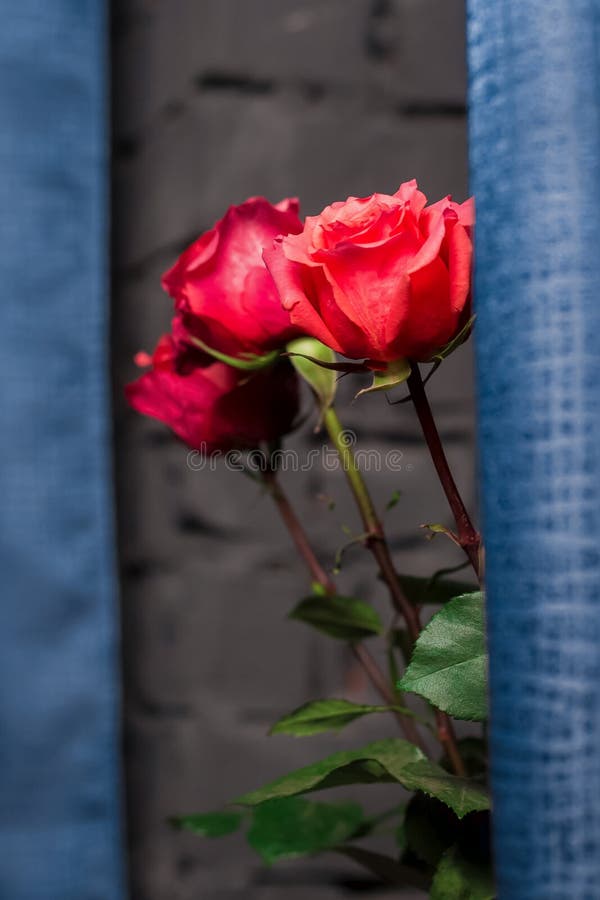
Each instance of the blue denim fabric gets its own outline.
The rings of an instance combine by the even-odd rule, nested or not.
[[[496,853],[501,900],[597,900],[600,896],[600,5],[597,0],[469,0],[470,127],[472,183],[478,206],[476,249],[477,346],[483,517],[487,554],[488,619],[491,660],[491,731]]]
[[[105,0],[0,0],[0,482],[0,899],[5,900],[119,900],[124,896],[122,851],[118,719],[119,696],[116,585],[113,554],[107,360],[107,81]]]

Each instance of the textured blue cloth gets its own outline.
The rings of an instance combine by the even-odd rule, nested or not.
[[[478,209],[476,252],[477,341],[483,517],[487,554],[488,613],[491,660],[491,728],[496,854],[501,900],[599,900],[600,886],[600,5],[597,0],[469,0],[470,127],[472,183]]]
[[[116,601],[110,486],[107,387],[107,221],[106,28],[104,0],[0,0],[0,382],[1,388],[0,485],[0,900],[118,900],[124,895],[120,818]]]

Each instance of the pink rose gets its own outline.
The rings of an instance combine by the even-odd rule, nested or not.
[[[394,195],[376,194],[366,198],[349,198],[326,207],[319,216],[307,217],[303,231],[278,238],[263,256],[280,293],[281,301],[296,326],[346,357],[386,363],[405,358],[424,362],[454,338],[469,318],[472,256],[471,230],[474,222],[474,200],[459,204],[447,197],[428,207],[414,180],[403,184]]]

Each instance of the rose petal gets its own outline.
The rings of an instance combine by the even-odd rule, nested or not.
[[[408,269],[417,248],[413,234],[403,232],[376,248],[365,248],[354,245],[346,245],[328,253],[324,267],[328,281],[333,285],[336,302],[347,318],[360,328],[366,337],[366,355],[374,359],[385,360],[390,340],[405,315],[408,302]],[[351,355],[344,349],[345,355]]]
[[[407,203],[410,207],[414,215],[418,219],[427,202],[425,194],[418,190],[416,178],[412,180],[402,183],[394,196],[400,199],[403,203]]]
[[[340,345],[321,317],[318,309],[313,305],[314,289],[310,282],[310,270],[305,266],[286,257],[281,241],[276,241],[272,249],[264,251],[263,258],[277,288],[283,306],[289,313],[292,321],[298,328],[315,337],[333,349],[341,352]]]
[[[194,315],[198,320],[195,331],[206,343],[223,352],[231,352],[231,335],[235,338],[239,349],[260,353],[281,346],[289,337],[291,326],[289,316],[282,307],[262,260],[262,251],[277,235],[301,230],[302,226],[297,216],[298,201],[289,198],[274,206],[262,197],[253,197],[238,206],[232,206],[212,230],[199,238],[164,276],[162,283],[175,299],[177,309],[189,319]]]

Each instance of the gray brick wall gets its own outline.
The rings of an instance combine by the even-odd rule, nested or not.
[[[332,859],[285,865],[266,873],[240,841],[207,842],[171,832],[164,820],[174,812],[210,809],[277,774],[342,747],[393,733],[393,722],[374,718],[347,731],[342,737],[298,740],[264,736],[273,719],[312,696],[371,696],[347,651],[284,617],[306,588],[306,578],[268,500],[245,478],[220,468],[216,473],[190,471],[185,452],[160,425],[128,411],[121,398],[123,383],[135,376],[131,355],[142,347],[149,349],[170,321],[171,305],[160,289],[159,276],[184,246],[222,214],[227,205],[259,192],[275,201],[288,194],[299,194],[304,213],[314,213],[333,198],[395,189],[400,181],[416,176],[432,199],[450,191],[460,200],[467,195],[463,0],[116,0],[114,7],[114,352],[116,453],[123,607],[129,826],[133,900],[333,900],[361,891],[368,897],[390,896],[374,888],[353,865]],[[403,499],[386,518],[399,568],[423,573],[459,558],[441,539],[427,543],[417,523],[448,519],[409,406],[390,407],[378,396],[343,408],[344,419],[368,447],[403,450],[403,471],[371,473],[372,489],[381,508],[398,487]],[[431,395],[458,479],[473,504],[471,357],[467,348],[450,360],[432,384]],[[324,561],[330,564],[344,538],[342,524],[359,527],[339,473],[315,470],[284,479],[314,535]],[[363,550],[349,551],[340,581],[345,591],[365,596],[386,609],[384,593]],[[290,443],[302,451],[319,441],[307,428]],[[389,802],[389,790],[368,792],[368,802]],[[329,512],[318,495],[333,495],[337,507]]]

